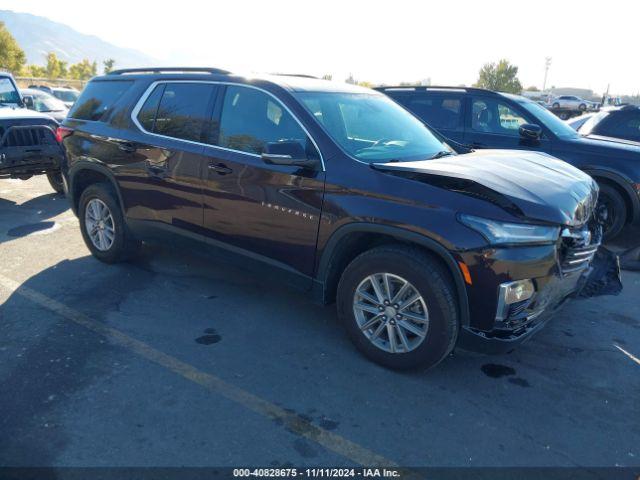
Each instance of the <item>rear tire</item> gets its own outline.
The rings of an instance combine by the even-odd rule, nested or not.
[[[59,194],[64,194],[64,186],[61,171],[55,172],[48,172],[46,175],[49,182],[54,191]]]
[[[627,216],[627,211],[626,204],[623,197],[617,189],[605,183],[599,184],[600,190],[598,205],[597,209],[606,208],[607,214],[607,218],[604,227],[604,239],[608,241],[612,240],[621,233],[625,225]]]
[[[360,255],[349,264],[343,273],[338,286],[337,297],[338,315],[355,346],[369,359],[385,367],[396,369],[430,368],[438,364],[452,351],[457,339],[459,324],[455,289],[448,274],[434,258],[417,248],[394,245],[376,247]],[[359,294],[366,288],[362,285],[371,286],[370,292],[375,292],[371,278],[381,278],[382,292],[393,302],[393,298],[402,289],[403,281],[410,285],[406,294],[395,301],[397,308],[391,302],[387,307],[384,302],[372,303]],[[391,279],[390,295],[386,294],[384,275]],[[373,322],[376,315],[383,319],[366,329],[367,322]],[[368,309],[365,314],[358,306],[364,303]],[[419,294],[420,299],[412,303],[409,298]],[[381,299],[374,293],[372,301]],[[426,324],[426,330],[419,331]]]
[[[94,257],[105,263],[117,263],[132,257],[140,243],[133,238],[126,225],[119,203],[111,185],[104,183],[97,183],[89,186],[82,192],[79,203],[78,213],[81,231],[84,241]],[[102,235],[96,236],[96,230],[100,230],[102,225]],[[97,210],[101,214],[95,214]]]
[[[579,110],[583,112],[586,110],[586,105],[584,104],[580,104],[579,106]]]

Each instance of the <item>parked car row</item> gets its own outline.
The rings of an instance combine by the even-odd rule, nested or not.
[[[35,89],[43,91],[53,96],[63,102],[67,108],[71,108],[79,96],[80,92],[74,88],[66,87],[52,87],[44,85],[31,85],[28,89]]]
[[[322,304],[336,302],[338,314],[354,344],[369,358],[391,368],[433,367],[457,346],[486,351],[507,351],[537,332],[566,298],[584,292],[620,291],[617,259],[600,248],[607,212],[597,206],[599,190],[606,199],[608,184],[603,176],[590,177],[604,161],[618,153],[609,143],[583,138],[541,106],[517,97],[477,89],[387,88],[378,91],[297,76],[240,77],[219,69],[123,69],[91,80],[58,131],[66,152],[62,169],[65,189],[87,247],[97,259],[111,264],[133,256],[142,239],[227,249],[229,256],[267,266],[284,281],[313,293]],[[564,154],[579,169],[547,153]],[[591,151],[589,163],[580,159]],[[590,268],[597,259],[601,268]]]

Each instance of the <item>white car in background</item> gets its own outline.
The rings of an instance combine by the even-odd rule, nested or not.
[[[60,123],[65,119],[70,109],[65,104],[65,103],[52,95],[42,90],[30,88],[20,90],[25,106],[29,109],[45,114]]]
[[[576,96],[568,95],[562,95],[557,97],[553,97],[549,102],[549,106],[554,109],[565,109],[569,110],[582,111],[593,110],[597,109],[598,105],[597,103],[586,100]]]

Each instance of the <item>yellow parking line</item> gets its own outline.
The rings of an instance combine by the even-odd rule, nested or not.
[[[636,357],[632,354],[623,348],[616,344],[613,345],[633,361],[639,365],[640,365],[640,359]]]
[[[289,431],[313,441],[325,448],[363,466],[380,466],[397,467],[395,463],[341,436],[314,425],[305,419],[251,393],[231,384],[214,375],[202,371],[176,358],[166,354],[141,341],[135,339],[111,327],[105,325],[49,297],[0,274],[0,286],[31,301],[36,304],[47,309],[100,335],[152,362],[165,368],[207,389],[239,404],[254,412],[282,423]]]

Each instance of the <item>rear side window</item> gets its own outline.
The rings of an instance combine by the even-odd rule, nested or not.
[[[95,81],[89,83],[78,100],[74,105],[68,116],[75,119],[95,121],[101,120],[123,94],[130,88],[133,83],[132,81]]]
[[[447,129],[452,130],[461,128],[462,102],[460,96],[434,95],[417,94],[415,95],[405,95],[396,97],[395,100],[431,126],[438,129]]]
[[[165,83],[157,86],[145,102],[138,115],[138,120],[145,130],[152,133],[184,140],[200,142],[202,137],[203,128],[207,122],[207,112],[218,86],[208,84],[186,83]]]

